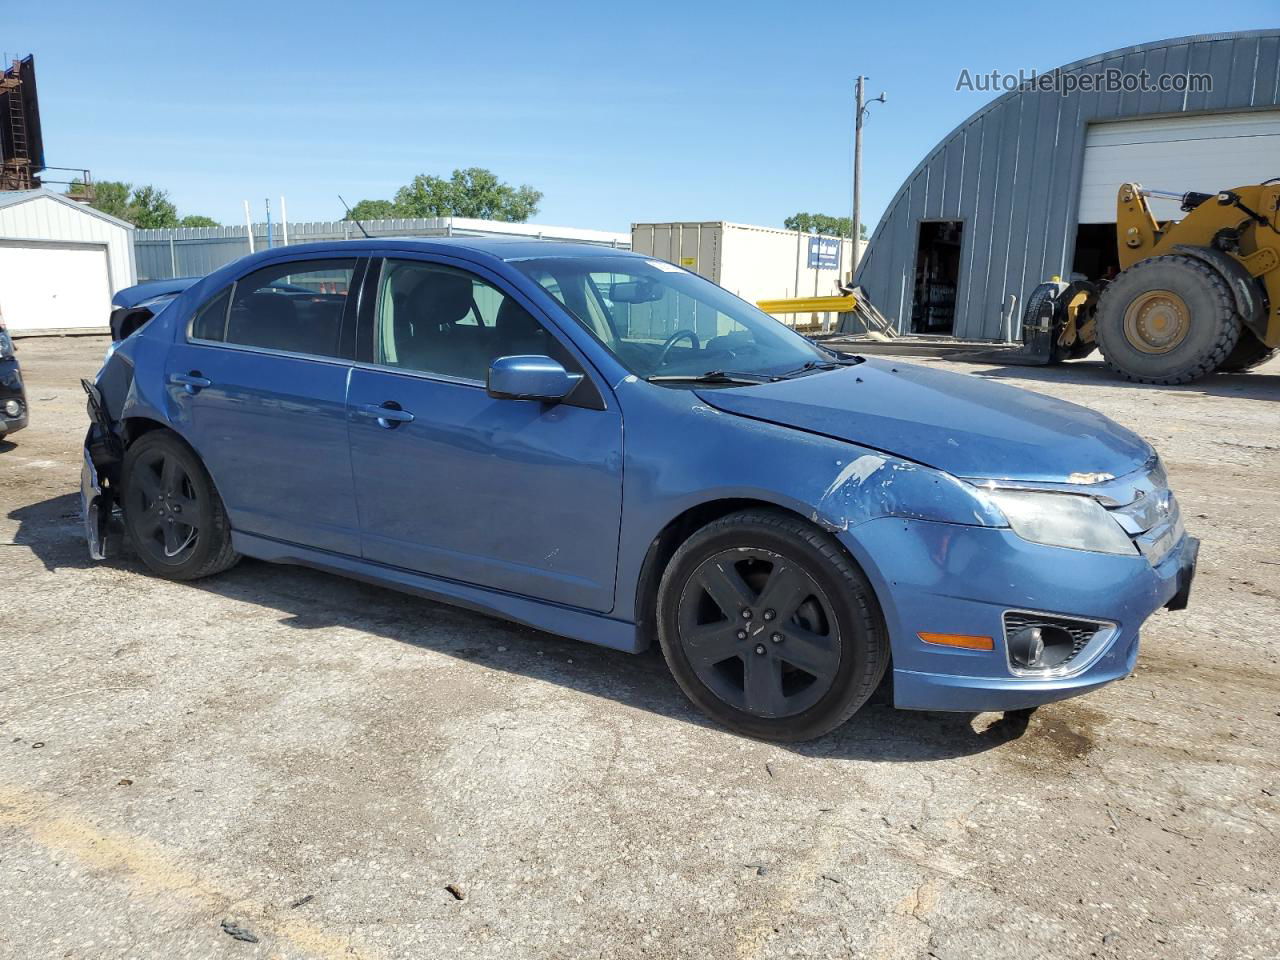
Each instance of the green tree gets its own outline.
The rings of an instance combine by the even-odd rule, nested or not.
[[[850,217],[834,217],[822,214],[798,213],[786,218],[783,225],[786,229],[832,236],[849,236]],[[868,238],[866,224],[860,224],[859,236],[863,241]]]
[[[141,228],[155,228],[185,226],[218,226],[218,222],[204,215],[189,215],[180,219],[175,206],[169,199],[168,192],[150,185],[135,187],[127,182],[103,180],[93,184],[93,197],[89,202],[92,207]],[[85,200],[88,191],[84,183],[76,178],[69,186],[66,195],[74,199]]]
[[[132,222],[129,218],[129,203],[132,190],[131,184],[117,181],[99,181],[94,185],[91,206],[111,216]],[[74,180],[67,191],[67,195],[73,198],[83,198],[87,189],[82,181]]]
[[[138,228],[159,228],[174,227],[179,225],[176,206],[169,200],[167,191],[148,185],[134,189],[129,202],[130,220]]]
[[[350,218],[362,220],[394,217],[417,218],[453,216],[514,222],[525,222],[536,213],[543,194],[529,185],[513,186],[502,181],[492,172],[483,168],[454,169],[449,179],[421,173],[395,193],[394,200],[362,200],[352,208]]]
[[[361,221],[370,220],[390,219],[402,216],[396,212],[395,204],[388,200],[371,200],[367,199],[357,202],[351,209],[348,219]]]

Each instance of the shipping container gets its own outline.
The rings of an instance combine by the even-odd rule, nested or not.
[[[850,240],[777,228],[724,222],[633,223],[631,249],[687,268],[752,303],[766,299],[839,295],[841,283],[849,278],[851,245]],[[801,324],[813,322],[808,315],[797,318]],[[796,317],[783,317],[791,323]]]

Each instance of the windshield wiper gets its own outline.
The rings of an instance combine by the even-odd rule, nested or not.
[[[774,379],[784,379],[811,372],[830,370],[845,366],[851,366],[864,362],[864,357],[853,355],[842,355],[832,353],[830,359],[824,361],[814,360],[807,361],[798,368],[780,374]]]
[[[712,370],[698,375],[688,374],[656,375],[647,377],[646,381],[652,383],[694,383],[740,385],[753,385],[771,382],[778,378],[751,374],[730,372],[720,370]]]

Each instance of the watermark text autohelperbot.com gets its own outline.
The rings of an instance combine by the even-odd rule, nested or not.
[[[1019,90],[1060,94],[1065,97],[1075,93],[1097,92],[1102,93],[1202,93],[1212,91],[1212,75],[1204,73],[1167,73],[1153,74],[1146,70],[1132,71],[1110,68],[1091,73],[1054,71],[1043,73],[1033,70],[975,72],[962,68],[956,83],[955,91],[990,92],[998,93]]]

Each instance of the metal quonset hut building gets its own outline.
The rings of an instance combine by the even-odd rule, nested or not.
[[[1211,192],[1280,175],[1280,29],[1179,38],[1120,49],[1059,68],[1062,75],[1095,75],[1114,70],[1131,77],[1145,71],[1153,84],[1162,76],[1207,75],[1212,89],[1129,92],[1013,90],[983,107],[954,130],[914,169],[892,200],[872,236],[856,277],[874,303],[904,333],[940,334],[973,339],[1016,339],[1022,308],[1034,286],[1053,275],[1102,277],[1115,259],[1115,195],[1121,183],[1133,180],[1161,190]],[[1157,218],[1179,217],[1176,202],[1152,203]]]

